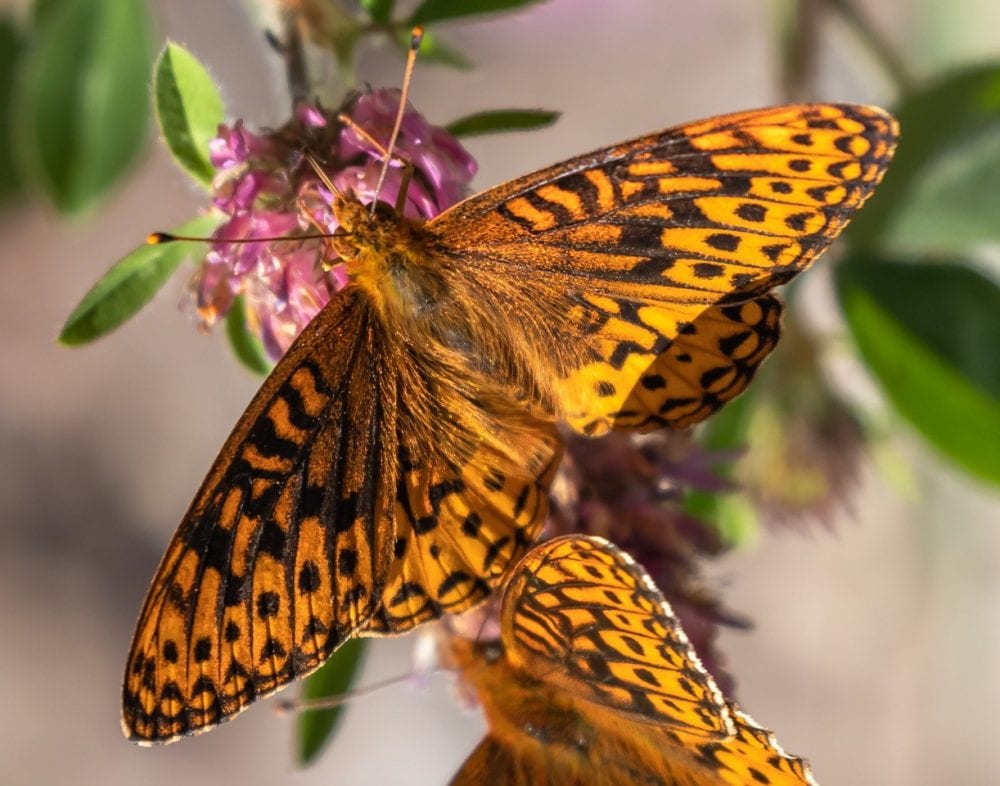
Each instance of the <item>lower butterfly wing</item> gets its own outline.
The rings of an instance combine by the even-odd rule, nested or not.
[[[497,736],[487,735],[464,762],[459,771],[449,783],[449,786],[619,786],[626,784],[632,786],[653,786],[663,781],[645,779],[635,771],[622,770],[599,759],[587,761],[585,752],[578,752],[577,760],[567,763],[567,757],[558,755],[550,757],[542,745],[529,752],[515,748]]]
[[[529,437],[522,440],[524,452],[518,465],[486,455],[471,457],[458,466],[417,445],[403,451],[394,519],[396,526],[393,567],[383,592],[383,601],[366,628],[373,634],[401,633],[445,613],[458,613],[486,600],[508,570],[537,538],[548,512],[548,489],[561,458],[561,442],[552,422],[537,421]]]
[[[890,114],[870,106],[813,104],[743,112],[681,126],[567,161],[477,195],[448,210],[429,224],[443,254],[464,259],[473,286],[491,312],[520,314],[518,343],[533,347],[540,361],[534,370],[574,430],[597,435],[613,428],[646,430],[664,425],[683,427],[702,419],[745,388],[760,362],[778,341],[777,302],[766,293],[804,269],[828,246],[880,181],[894,150],[898,129]]]
[[[776,742],[771,732],[758,726],[744,714],[735,710],[736,733],[730,741],[710,743],[700,741],[661,743],[659,761],[646,771],[639,760],[622,761],[603,749],[578,751],[578,759],[569,764],[565,755],[548,755],[542,742],[528,748],[511,744],[498,736],[489,733],[471,753],[449,784],[455,786],[619,786],[623,783],[678,786],[761,786],[817,786],[808,766],[801,758],[787,755]]]
[[[489,733],[464,763],[453,783],[462,786],[483,783],[507,785],[598,786],[641,784],[760,786],[815,786],[806,763],[783,752],[772,735],[731,704],[724,701],[694,655],[664,599],[641,568],[609,542],[594,537],[568,536],[535,546],[514,570],[502,600],[500,642],[478,642],[451,637],[444,656],[474,690],[489,723]]]
[[[711,306],[699,314],[691,323],[682,326],[660,353],[635,352],[624,359],[618,376],[627,380],[638,379],[638,383],[620,394],[617,385],[606,380],[607,366],[601,363],[589,364],[570,377],[571,383],[596,393],[610,393],[600,400],[610,399],[594,418],[593,404],[585,404],[574,411],[586,413],[585,422],[577,419],[574,425],[586,434],[597,434],[609,428],[643,432],[662,427],[683,428],[700,422],[745,390],[762,362],[775,347],[780,336],[782,303],[775,295],[762,295],[745,301]]]
[[[733,723],[720,691],[702,665],[666,601],[642,568],[623,552],[601,538],[570,536],[548,541],[534,548],[517,566],[505,590],[501,610],[501,635],[506,657],[512,666],[597,708],[640,723],[668,726],[707,740],[728,738],[733,732]]]
[[[449,786],[482,786],[487,783],[493,786],[545,786],[548,780],[539,780],[538,776],[545,777],[543,769],[540,773],[520,765],[515,752],[501,741],[491,735],[487,735],[479,744],[465,761],[459,771],[449,783]]]
[[[773,786],[817,786],[808,765],[803,759],[787,754],[777,742],[772,732],[758,725],[754,720],[734,706],[730,706],[736,729],[734,736],[728,740],[708,743],[675,735],[673,741],[684,754],[676,756],[678,771],[688,773],[688,781],[679,776],[675,782],[698,784],[725,784],[729,786],[757,786],[764,783]]]

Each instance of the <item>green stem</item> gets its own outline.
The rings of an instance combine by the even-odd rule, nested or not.
[[[780,77],[782,99],[790,103],[798,103],[810,100],[812,83],[815,75],[817,46],[819,27],[818,12],[822,10],[820,4],[824,0],[782,0],[778,7],[779,15],[777,22],[780,44]]]
[[[824,0],[831,9],[836,11],[877,61],[901,93],[909,92],[915,83],[902,60],[893,48],[871,23],[869,19],[862,13],[853,0]]]

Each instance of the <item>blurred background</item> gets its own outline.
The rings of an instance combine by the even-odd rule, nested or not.
[[[124,741],[119,728],[120,679],[135,617],[155,565],[211,460],[259,382],[233,361],[222,335],[201,336],[179,310],[186,274],[176,275],[132,323],[90,346],[73,350],[55,341],[68,314],[98,277],[153,229],[174,227],[203,208],[204,199],[150,133],[138,162],[101,203],[71,218],[62,217],[36,189],[9,194],[0,212],[0,500],[0,591],[4,619],[0,642],[0,780],[7,784],[176,784],[244,783],[443,784],[483,734],[483,721],[456,703],[447,676],[433,676],[426,688],[403,684],[353,701],[331,746],[311,769],[297,770],[291,754],[292,722],[260,706],[211,733],[164,748],[140,749]],[[725,631],[721,644],[744,708],[776,732],[784,749],[809,758],[819,783],[869,786],[995,783],[1000,766],[993,705],[1000,700],[1000,510],[995,486],[940,455],[906,419],[893,411],[862,364],[849,358],[832,366],[839,387],[854,390],[880,418],[878,445],[857,454],[858,483],[823,525],[763,528],[730,554],[705,566],[707,581],[731,608],[754,620],[753,631]],[[442,123],[477,110],[511,106],[556,108],[564,114],[544,130],[471,139],[466,144],[480,163],[477,190],[574,154],[661,127],[785,99],[778,20],[789,4],[761,0],[704,0],[700,2],[550,0],[511,14],[442,25],[439,37],[474,59],[474,71],[419,64],[410,99],[431,122]],[[228,118],[243,117],[252,128],[282,123],[288,104],[283,72],[247,5],[234,0],[150,2],[155,52],[167,37],[195,52],[222,88]],[[869,0],[858,5],[918,79],[1000,56],[1000,6],[990,0]],[[823,18],[809,90],[815,99],[894,104],[897,88],[841,16]],[[796,306],[823,330],[844,335],[829,273],[835,251],[807,275]],[[372,643],[359,685],[411,670],[413,641],[406,638]],[[374,86],[398,86],[403,61],[389,45],[360,49],[357,75]],[[997,272],[988,243],[973,254],[981,270]],[[28,5],[14,3],[9,12],[22,20]]]

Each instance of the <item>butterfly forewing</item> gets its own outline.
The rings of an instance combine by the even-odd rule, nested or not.
[[[739,113],[678,127],[564,162],[466,200],[430,223],[446,253],[467,259],[481,289],[490,281],[521,282],[527,293],[507,297],[518,302],[531,341],[550,346],[549,387],[568,424],[589,435],[622,428],[644,430],[665,426],[685,426],[702,419],[744,389],[777,338],[773,301],[761,301],[758,308],[705,314],[714,307],[740,304],[758,298],[801,271],[829,244],[878,183],[893,153],[897,131],[895,121],[880,108],[846,105],[802,105]],[[553,313],[558,324],[536,331],[533,325],[549,325]],[[703,351],[685,352],[678,342]],[[563,339],[552,346],[551,332]],[[545,318],[531,318],[540,308]]]
[[[259,698],[314,670],[349,636],[400,633],[446,612],[463,610],[482,601],[536,536],[547,512],[546,489],[561,452],[552,424],[540,424],[519,469],[490,469],[491,454],[457,466],[446,443],[427,423],[416,423],[410,401],[438,399],[434,373],[422,368],[422,355],[397,337],[390,341],[364,293],[351,286],[334,298],[303,332],[262,387],[232,433],[186,515],[155,577],[137,626],[124,684],[123,719],[127,736],[140,741],[165,741],[215,725]]]
[[[376,600],[372,577],[385,573],[389,557],[384,532],[395,471],[386,451],[392,451],[393,412],[370,396],[379,385],[375,327],[363,301],[349,294],[317,316],[262,387],[232,433],[188,511],[155,576],[138,623],[128,663],[124,689],[123,720],[127,735],[137,740],[162,741],[212,725],[316,666],[346,637],[371,617]]]

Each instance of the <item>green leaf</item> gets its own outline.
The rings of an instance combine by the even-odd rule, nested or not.
[[[46,23],[48,16],[53,10],[66,3],[68,0],[34,0],[31,9],[30,20],[33,26],[37,29]]]
[[[414,11],[407,23],[408,27],[446,21],[466,16],[486,14],[513,10],[541,1],[539,0],[477,0],[473,3],[468,0],[426,0]]]
[[[11,126],[13,118],[12,107],[12,88],[23,48],[22,32],[8,13],[0,17],[0,203],[5,202],[21,190],[21,181],[13,155],[11,133]]]
[[[158,245],[144,245],[137,248],[117,262],[89,291],[68,318],[58,338],[61,343],[71,346],[86,344],[106,334],[129,319],[148,303],[185,258],[201,251],[202,243],[177,241]],[[218,223],[217,217],[199,217],[179,227],[176,234],[208,235]]]
[[[1000,177],[1000,64],[991,64],[953,74],[906,97],[896,111],[901,130],[901,140],[896,156],[875,195],[850,225],[846,233],[855,247],[889,246],[900,249],[931,246],[939,250],[957,250],[987,239],[1000,239],[1000,191],[994,186]]]
[[[197,58],[180,45],[170,42],[164,48],[157,62],[154,73],[154,96],[157,119],[162,133],[177,163],[203,185],[210,189],[215,170],[209,158],[209,141],[216,136],[218,125],[224,121],[224,111],[222,99],[216,86],[207,71]]]
[[[508,109],[504,110],[492,110],[471,114],[454,121],[446,127],[453,136],[460,137],[501,132],[531,130],[546,127],[556,122],[560,116],[561,112],[539,109]]]
[[[247,323],[245,302],[243,296],[237,296],[231,306],[226,318],[225,326],[226,334],[235,355],[242,365],[256,375],[265,376],[272,370],[273,364],[267,355],[260,339],[250,331]]]
[[[1000,485],[1000,352],[1000,289],[994,281],[956,262],[901,264],[869,254],[854,254],[835,268],[839,299],[860,352],[899,413],[912,423],[937,449],[976,476]]]
[[[390,23],[395,4],[395,0],[361,0],[361,5],[366,11],[373,22],[382,25],[386,25]]]
[[[367,642],[362,639],[348,639],[325,664],[303,683],[303,698],[307,700],[340,696],[350,689],[357,675],[362,662]],[[307,766],[314,760],[330,740],[341,718],[344,704],[335,708],[302,712],[299,718],[297,733],[297,757],[300,765]]]
[[[1000,132],[999,125],[945,151],[925,167],[922,177],[914,183],[904,204],[900,206],[887,227],[885,243],[895,249],[916,249],[943,252],[968,249],[987,242],[1000,240]]]
[[[48,5],[27,51],[16,90],[14,116],[16,145],[26,178],[45,192],[61,212],[75,215],[94,205],[126,172],[145,142],[148,119],[148,76],[151,58],[149,42],[151,25],[145,0],[66,0]]]

